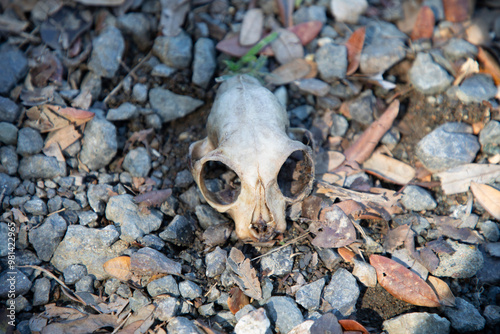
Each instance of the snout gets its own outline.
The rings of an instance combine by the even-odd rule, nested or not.
[[[255,221],[251,223],[249,228],[250,232],[250,235],[254,242],[266,242],[272,239],[276,234],[276,224],[274,220],[267,222],[264,219],[260,218]]]

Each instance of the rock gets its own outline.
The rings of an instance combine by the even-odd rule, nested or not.
[[[25,157],[20,161],[18,171],[22,179],[35,179],[40,178],[49,179],[57,177],[66,175],[66,164],[63,162],[58,162],[55,157],[50,157],[40,154],[36,154],[36,155]]]
[[[293,251],[292,246],[287,246],[276,251],[268,255],[264,256],[261,260],[261,270],[269,274],[267,276],[282,276],[287,274],[292,271],[294,262],[291,256]]]
[[[87,271],[86,267],[80,264],[74,264],[67,267],[66,268],[63,272],[64,278],[65,283],[70,285],[74,284],[79,280],[85,276],[87,275]]]
[[[279,296],[272,296],[269,300],[265,305],[266,310],[269,318],[274,325],[277,332],[283,333],[287,333],[293,328],[303,322],[303,316],[293,299],[289,297]]]
[[[358,22],[360,16],[365,12],[368,7],[368,3],[367,0],[331,0],[331,8],[332,14],[336,21],[354,24]]]
[[[156,308],[154,312],[154,317],[160,321],[168,321],[178,315],[181,308],[181,303],[177,298],[169,296],[164,296],[155,300]]]
[[[137,117],[138,113],[138,109],[135,105],[128,102],[121,104],[118,108],[114,109],[109,109],[106,118],[109,121],[120,121],[129,120],[134,118]]]
[[[465,103],[469,103],[473,102],[478,103],[482,103],[482,101],[487,101],[494,98],[497,93],[497,89],[492,79],[489,75],[483,74],[476,74],[465,79],[459,87],[460,88],[456,91],[456,95],[458,99]]]
[[[151,40],[152,22],[150,18],[144,14],[140,13],[133,12],[131,13],[127,13],[118,17],[117,22],[117,27],[127,35],[131,35],[134,42],[141,51],[145,51],[152,45]]]
[[[496,146],[496,147],[500,146],[500,122],[494,120],[490,120],[481,131],[479,134],[479,141],[484,150],[485,146],[489,145]]]
[[[312,5],[310,6],[300,6],[293,14],[293,21],[295,25],[311,21],[321,21],[324,25],[327,21],[326,9],[324,6]]]
[[[373,111],[376,103],[376,99],[373,94],[372,90],[366,90],[358,97],[349,103],[349,111],[352,118],[362,124],[366,125],[370,125],[373,121]]]
[[[13,146],[2,146],[4,147],[0,147],[0,172],[4,172],[7,174],[12,175],[16,174],[18,167],[19,163],[18,161],[18,157],[15,150]]]
[[[49,279],[45,277],[41,277],[41,278],[35,280],[34,285],[34,290],[32,306],[38,306],[47,304],[49,301],[51,284]]]
[[[167,78],[173,75],[177,70],[177,69],[170,67],[164,64],[159,64],[155,66],[154,67],[151,73],[152,76]]]
[[[187,219],[184,216],[176,215],[172,221],[168,225],[164,231],[159,234],[160,238],[164,240],[172,243],[179,246],[183,246],[187,247],[191,245],[194,239],[195,226]]]
[[[102,280],[110,276],[103,270],[103,264],[107,261],[122,254],[128,247],[126,242],[118,241],[119,237],[119,233],[113,226],[109,226],[103,229],[97,229],[89,228],[79,225],[70,225],[67,229],[66,235],[55,251],[50,263],[58,270],[62,272],[69,266],[73,264],[81,264],[86,266],[89,275],[94,275],[97,280]]]
[[[0,257],[4,257],[8,255],[9,253],[9,246],[8,242],[9,236],[9,227],[6,223],[2,222],[0,222]],[[15,227],[13,224],[11,228],[12,229],[11,233],[15,232]]]
[[[137,312],[141,310],[141,308],[142,308],[147,305],[150,304],[151,300],[139,290],[134,290],[132,297],[129,298],[129,305],[131,309],[133,312]]]
[[[152,88],[149,93],[150,102],[153,109],[159,114],[162,119],[163,123],[183,117],[192,112],[202,105],[204,102],[188,96],[177,95],[168,90],[160,88]]]
[[[24,77],[28,69],[28,62],[23,52],[14,47],[11,46],[7,43],[5,43],[0,46],[0,67],[2,70],[2,74],[0,77],[0,94],[7,95],[10,91],[17,83],[21,79]]]
[[[371,43],[363,48],[360,58],[360,63],[359,68],[362,73],[375,75],[384,72],[400,61],[405,58],[406,54],[404,42],[398,39],[381,39],[379,40],[375,40]]]
[[[5,300],[9,297],[9,293],[13,293],[10,290],[13,284],[16,296],[24,295],[31,290],[32,282],[28,278],[23,272],[16,268],[9,268],[0,273],[0,298]]]
[[[217,276],[223,273],[226,267],[227,251],[224,250],[217,246],[215,250],[207,254],[205,258],[206,268],[206,276],[212,278]]]
[[[97,221],[98,217],[98,216],[95,212],[88,210],[90,211],[78,211],[77,214],[79,219],[78,219],[80,224],[86,226],[93,223]]]
[[[249,313],[241,318],[237,323],[234,329],[234,334],[266,334],[270,329],[270,322],[267,316],[264,308],[260,308],[256,310]]]
[[[330,85],[323,81],[315,78],[309,78],[305,79],[302,79],[298,81],[298,88],[302,91],[306,93],[315,95],[316,96],[326,96],[328,93],[330,89]]]
[[[320,305],[320,298],[324,287],[326,282],[324,277],[313,282],[303,286],[296,291],[295,298],[296,302],[302,306],[309,311],[313,311],[318,309]]]
[[[160,238],[156,235],[152,234],[148,234],[141,238],[139,238],[139,243],[144,246],[152,248],[156,250],[161,251],[165,245],[165,242]]]
[[[343,137],[346,133],[349,127],[349,123],[345,117],[341,115],[337,114],[333,114],[332,116],[332,120],[333,122],[331,128],[330,126],[329,134],[334,137],[338,136],[339,137]]]
[[[235,319],[238,321],[243,317],[248,314],[256,310],[256,309],[252,304],[248,304],[240,308],[240,310],[235,313]]]
[[[423,312],[414,312],[392,318],[383,322],[383,329],[389,334],[429,334],[440,333],[445,334],[450,332],[450,322],[445,318],[440,317],[436,314]]]
[[[427,280],[428,275],[428,271],[426,267],[421,264],[420,262],[416,261],[406,248],[401,248],[392,252],[392,259],[402,265],[411,270],[415,273],[419,275],[424,281]]]
[[[46,215],[47,213],[47,207],[44,201],[36,197],[35,197],[30,200],[25,203],[24,203],[23,207],[26,213],[33,215]]]
[[[500,322],[500,306],[496,305],[487,305],[484,310],[483,314],[488,325],[493,326],[491,327],[497,326]]]
[[[130,173],[133,177],[147,177],[151,168],[151,158],[149,154],[147,149],[143,147],[137,147],[127,153],[123,162],[123,168]]]
[[[433,61],[431,55],[419,52],[409,72],[409,77],[411,82],[415,87],[418,90],[425,94],[436,94],[445,91],[450,86],[453,81],[453,77],[449,75],[447,71]]]
[[[90,170],[97,170],[108,165],[116,155],[118,146],[116,128],[112,123],[104,119],[95,116],[92,120],[87,123],[85,129],[83,137],[83,143],[80,155],[80,159]]]
[[[25,127],[18,131],[17,148],[17,153],[23,156],[27,156],[35,154],[40,153],[43,147],[44,143],[39,131],[29,127]]]
[[[465,278],[469,278],[475,275],[483,266],[483,257],[480,251],[476,247],[454,241],[448,239],[446,242],[456,251],[452,254],[442,253],[438,254],[440,261],[438,268],[431,273],[435,276],[442,277]]]
[[[160,36],[155,39],[153,47],[153,54],[157,57],[166,65],[178,69],[188,68],[191,63],[192,57],[192,50],[193,44],[190,35],[183,31],[181,33],[175,36]]]
[[[111,221],[119,225],[121,229],[120,239],[131,243],[143,236],[159,229],[162,223],[162,214],[160,211],[153,209],[143,212],[134,201],[132,196],[127,194],[115,196],[110,198],[106,207],[106,218]]]
[[[192,300],[202,296],[202,289],[195,283],[191,281],[187,280],[180,283],[179,284],[179,290],[182,297],[189,300]]]
[[[184,334],[199,334],[199,332],[196,326],[195,326],[193,322],[184,317],[173,317],[168,323],[167,328],[166,326],[168,334],[169,333]]]
[[[215,47],[214,43],[211,39],[202,37],[195,42],[194,49],[194,54],[193,69],[192,82],[202,88],[206,89],[215,71],[217,63],[215,53]]]
[[[120,65],[125,47],[125,42],[120,30],[113,26],[107,26],[92,42],[92,53],[88,65],[89,69],[93,72],[105,78],[113,78],[120,66]]]
[[[218,313],[215,311],[214,302],[202,305],[197,309],[199,314],[203,317],[210,317],[215,315]]]
[[[500,283],[500,258],[498,255],[492,256],[489,253],[495,252],[495,248],[497,248],[497,251],[500,251],[499,247],[488,247],[493,243],[487,243],[486,247],[480,246],[481,254],[482,254],[484,263],[482,268],[477,272],[477,277],[482,284],[497,285]],[[488,251],[488,254],[484,249],[485,247]]]
[[[347,51],[346,47],[342,45],[338,45],[331,43],[327,43],[318,49],[315,54],[315,58],[318,68],[321,79],[325,81],[330,83],[337,80],[345,77],[347,69]]]
[[[0,192],[5,190],[4,196],[9,196],[18,186],[20,182],[19,178],[11,177],[9,175],[2,173],[0,173]]]
[[[132,99],[140,103],[144,103],[147,101],[148,93],[148,87],[146,84],[138,83],[133,86],[132,93]]]
[[[18,105],[13,101],[7,98],[0,96],[0,122],[5,122],[14,123],[17,119],[18,118],[20,109]]]
[[[477,55],[478,51],[477,47],[470,43],[462,39],[456,38],[451,38],[446,44],[443,49],[443,54],[451,61],[455,61],[461,58],[469,58],[469,57],[474,59]]]
[[[291,117],[296,118],[302,121],[304,121],[315,111],[313,107],[309,105],[301,105],[289,111]]]
[[[96,213],[101,215],[105,213],[106,205],[110,197],[110,192],[113,188],[109,185],[105,184],[99,184],[95,185],[91,184],[88,187],[87,196],[89,204]]]
[[[316,248],[316,252],[317,251],[320,258],[323,262],[326,268],[330,270],[333,270],[342,260],[342,259],[334,249],[328,248]]]
[[[334,314],[342,318],[347,317],[355,311],[355,306],[360,292],[354,276],[346,270],[340,267],[332,276],[330,282],[325,289],[323,298],[332,306]]]
[[[155,297],[162,294],[168,294],[176,297],[180,296],[180,293],[178,285],[173,276],[168,275],[152,281],[147,285],[147,290],[150,296]]]
[[[174,181],[174,185],[175,187],[186,188],[191,185],[194,181],[193,177],[190,171],[188,170],[183,170],[179,172],[178,172],[176,176]]]
[[[409,185],[404,188],[402,197],[401,202],[407,210],[419,211],[428,210],[432,210],[437,207],[437,203],[432,196],[430,192],[418,186],[413,185]]]
[[[18,128],[14,125],[10,123],[6,122],[0,122],[0,143],[2,143],[6,145],[14,145],[17,143],[18,133]]]
[[[500,236],[500,232],[498,227],[496,223],[490,220],[480,223],[479,228],[480,230],[487,240],[491,242],[495,242],[499,240]]]
[[[451,326],[460,333],[470,332],[474,331],[478,331],[483,329],[485,325],[485,319],[481,316],[479,312],[472,304],[461,298],[459,297],[455,298],[456,306],[454,307],[444,307],[444,313],[451,323]]]
[[[377,284],[377,277],[375,268],[369,264],[363,261],[355,261],[354,268],[352,274],[362,283],[366,286],[369,287],[375,287]]]
[[[48,262],[51,258],[59,244],[65,234],[67,227],[66,221],[58,214],[54,214],[46,219],[43,224],[37,228],[29,230],[29,240],[38,254],[36,255],[42,260]]]
[[[446,123],[440,126],[420,140],[416,149],[416,154],[419,159],[430,172],[437,172],[459,165],[468,163],[474,160],[480,147],[477,137],[471,134],[472,130],[469,125],[462,123]]]

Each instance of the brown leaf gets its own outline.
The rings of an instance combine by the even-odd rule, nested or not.
[[[121,256],[111,259],[104,263],[103,268],[108,274],[118,279],[118,280],[126,282],[132,278],[133,274],[131,270],[131,262],[130,257],[126,256]]]
[[[295,59],[290,62],[279,67],[274,70],[265,78],[267,82],[277,85],[283,85],[299,79],[303,78],[311,71],[311,67],[307,61],[303,59]]]
[[[60,108],[62,107],[51,105],[46,105],[49,109],[73,123],[75,123],[76,126],[81,125],[93,119],[95,113],[88,111],[83,110],[70,107]]]
[[[440,279],[436,277],[428,275],[427,281],[438,297],[440,301],[443,306],[451,307],[455,307],[455,297],[452,292],[447,283]]]
[[[312,244],[318,247],[327,248],[337,248],[346,246],[352,243],[356,240],[356,230],[350,219],[347,216],[339,207],[335,206],[322,210],[322,221],[313,221],[308,228],[317,236],[313,239]]]
[[[356,321],[351,319],[342,319],[338,321],[344,330],[344,334],[348,331],[356,331],[361,333],[362,334],[370,334],[366,328]]]
[[[481,71],[483,72],[491,75],[494,81],[497,86],[500,85],[500,67],[497,61],[486,51],[482,48],[478,46],[478,51],[477,58],[480,63],[481,67]]]
[[[342,334],[343,332],[342,328],[338,320],[334,314],[330,312],[323,314],[319,319],[314,321],[314,322],[310,328],[310,334],[327,334],[325,333],[334,334]]]
[[[43,153],[47,156],[56,158],[58,162],[65,162],[65,159],[59,146],[58,143],[52,143],[52,144],[43,148]]]
[[[249,304],[250,303],[250,299],[237,287],[233,287],[229,292],[229,296],[227,302],[229,309],[233,314],[235,314],[245,306]]]
[[[82,318],[70,321],[58,322],[53,322],[42,329],[41,334],[66,333],[81,334],[92,333],[102,328],[107,327],[116,328],[119,324],[119,320],[117,315],[105,314],[90,314]]]
[[[131,270],[134,274],[141,275],[148,275],[161,274],[161,273],[177,275],[181,274],[181,264],[170,259],[166,256],[158,251],[148,247],[144,247],[131,255],[130,262]]]
[[[245,13],[241,27],[239,38],[240,45],[245,46],[249,46],[253,45],[258,42],[261,38],[263,30],[264,19],[264,15],[262,10],[258,8],[250,9]]]
[[[452,254],[456,251],[441,237],[437,239],[426,243],[426,247],[428,247],[438,254]]]
[[[299,38],[292,32],[288,30],[284,29],[278,29],[277,31],[279,35],[276,39],[271,42],[271,47],[274,53],[276,60],[281,64],[285,64],[289,63],[295,59],[302,59],[304,56],[304,49]]]
[[[428,39],[432,38],[434,30],[435,22],[435,18],[434,13],[430,7],[426,6],[422,6],[419,11],[417,17],[415,24],[412,31],[411,36],[412,42],[420,39]]]
[[[46,148],[55,143],[58,144],[61,150],[65,149],[82,137],[81,133],[76,130],[75,126],[72,124],[59,129],[60,130],[50,132],[46,139],[44,147]]]
[[[436,270],[439,265],[440,260],[439,259],[435,253],[433,252],[431,248],[425,247],[420,249],[419,248],[418,254],[419,256],[417,260],[430,272],[432,272]]]
[[[257,300],[262,300],[262,292],[259,280],[257,276],[256,270],[251,266],[250,259],[246,258],[241,251],[234,247],[233,247],[230,252],[227,263],[234,273],[235,275],[235,280],[237,284],[243,291],[246,295]]]
[[[383,247],[387,252],[391,253],[398,247],[404,243],[407,238],[412,238],[415,233],[411,230],[410,225],[406,225],[397,226],[397,228],[388,231],[387,235],[385,236],[384,241]]]
[[[29,21],[21,21],[11,16],[4,13],[0,15],[0,31],[9,32],[20,33],[26,29],[29,25]]]
[[[160,190],[157,190],[138,195],[134,197],[134,201],[137,203],[143,203],[147,205],[149,207],[151,206],[155,207],[159,206],[163,203],[170,197],[172,193],[172,189],[164,189]]]
[[[318,220],[320,211],[322,207],[322,202],[323,202],[321,198],[317,196],[311,195],[303,200],[302,205],[302,216],[309,219],[314,220]]]
[[[345,247],[340,247],[342,248],[338,248],[337,250],[339,254],[343,259],[346,262],[354,263],[354,259],[356,255],[354,252],[349,249]]]
[[[139,320],[129,324],[117,332],[115,333],[118,334],[133,334],[143,325],[144,321],[145,320]]]
[[[304,46],[310,43],[319,34],[324,24],[320,21],[308,21],[292,26],[286,29],[297,35],[300,40],[302,45]]]
[[[376,269],[378,282],[385,289],[396,298],[414,305],[432,307],[439,307],[440,305],[438,298],[430,286],[424,281],[417,274],[406,268],[402,265],[390,259],[383,256],[373,254],[370,257],[370,264]]]
[[[345,45],[347,49],[348,66],[346,74],[351,75],[355,73],[359,66],[360,58],[365,38],[366,31],[366,27],[360,27],[351,34]]]
[[[461,22],[465,21],[470,17],[471,7],[471,0],[443,0],[443,4],[444,14],[446,20],[452,22]]]
[[[485,210],[498,220],[500,220],[500,191],[488,185],[471,182],[470,188],[471,188],[473,194],[476,199]]]
[[[416,173],[414,168],[409,165],[389,156],[376,152],[371,157],[363,163],[363,169],[367,172],[379,176],[385,180],[393,183],[398,184],[404,185],[408,183],[415,178]]]
[[[293,19],[292,15],[294,7],[295,1],[293,0],[275,0],[276,3],[279,11],[279,16],[282,23],[284,27],[289,27],[293,25]]]
[[[469,228],[458,228],[453,226],[449,224],[438,224],[437,228],[441,235],[446,236],[453,239],[462,241],[467,243],[476,244],[482,243],[484,240],[477,232],[472,230]]]
[[[448,195],[462,192],[466,192],[469,188],[471,182],[480,183],[486,183],[493,182],[496,178],[500,177],[500,165],[494,164],[465,164],[434,174],[436,176],[440,178],[443,191]]]
[[[25,223],[29,221],[29,220],[23,212],[16,208],[11,208],[11,211],[14,215],[14,220],[17,222],[21,223]]]

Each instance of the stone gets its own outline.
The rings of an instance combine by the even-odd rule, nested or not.
[[[2,143],[6,145],[16,145],[18,136],[18,128],[14,125],[10,123],[6,122],[0,122],[0,143]]]
[[[81,264],[86,266],[89,275],[94,275],[97,280],[103,280],[110,276],[103,270],[103,264],[107,261],[122,254],[129,247],[126,242],[119,240],[119,233],[113,226],[109,226],[103,229],[88,228],[80,225],[69,225],[64,238],[56,249],[52,258],[51,263],[56,269],[62,272],[69,266],[73,264]]]
[[[374,75],[381,73],[383,73],[397,63],[406,57],[406,47],[403,41],[396,39],[392,39],[384,38],[386,39],[374,40],[363,48],[360,58],[360,63],[359,68],[362,73]]]
[[[139,242],[140,244],[154,249],[160,251],[164,248],[165,244],[165,243],[161,238],[156,235],[152,234],[148,234],[143,237],[139,238]]]
[[[193,223],[183,216],[177,214],[173,219],[167,226],[164,231],[159,234],[160,238],[164,240],[172,243],[179,246],[183,246],[187,247],[191,245],[194,239],[195,227]]]
[[[132,119],[138,116],[138,109],[134,104],[127,102],[126,102],[122,104],[117,108],[113,109],[109,109],[105,118],[109,121],[123,121]]]
[[[125,47],[125,41],[119,29],[113,26],[107,26],[92,42],[92,51],[88,66],[91,71],[105,78],[113,78],[118,70],[120,65]]]
[[[9,236],[9,232],[14,233],[15,229],[15,225],[13,222],[11,223],[12,227],[11,226],[12,231],[9,231],[9,227],[6,223],[2,222],[0,222],[0,257],[4,257],[8,255],[9,253],[9,246],[8,242]]]
[[[34,155],[22,158],[19,164],[18,172],[22,179],[36,179],[40,178],[49,179],[57,177],[66,175],[66,164],[63,162],[58,162],[55,157],[50,157],[40,154]]]
[[[18,131],[17,148],[17,153],[23,156],[27,156],[35,154],[40,153],[44,145],[42,137],[39,131],[29,127],[25,127]]]
[[[243,317],[251,312],[256,310],[256,309],[252,304],[248,304],[244,306],[240,309],[240,310],[236,312],[235,317],[236,320],[238,321]]]
[[[302,306],[309,311],[313,311],[318,309],[320,305],[320,298],[324,287],[326,282],[324,277],[311,283],[305,285],[300,288],[296,291],[295,298],[296,302]]]
[[[208,38],[202,37],[197,40],[194,46],[194,56],[193,67],[192,82],[198,86],[205,89],[207,88],[214,73],[217,65],[215,51],[215,45],[213,41]]]
[[[352,275],[356,277],[363,284],[368,287],[375,287],[377,284],[377,277],[375,268],[369,264],[363,261],[355,261],[353,270]]]
[[[180,283],[179,284],[179,290],[182,297],[186,299],[191,300],[201,297],[203,292],[200,286],[193,282],[188,280],[187,280]]]
[[[280,277],[290,273],[292,271],[294,262],[292,256],[291,257],[293,250],[292,246],[287,246],[261,258],[261,270],[267,273],[268,276],[276,276]]]
[[[166,65],[178,69],[183,69],[188,68],[191,63],[192,57],[192,52],[193,44],[190,35],[183,31],[181,33],[175,36],[160,36],[155,39],[153,47],[153,54],[157,57]]]
[[[431,273],[435,276],[441,277],[464,278],[469,278],[473,276],[482,268],[484,260],[480,251],[475,246],[464,244],[454,241],[448,239],[446,242],[456,251],[452,254],[442,253],[438,254],[440,261],[438,268]]]
[[[458,60],[462,58],[476,58],[478,51],[477,47],[470,43],[462,39],[458,38],[452,38],[448,40],[443,49],[444,56],[450,60],[450,61],[454,61]]]
[[[176,71],[177,73],[177,69],[170,67],[164,64],[159,64],[155,66],[151,72],[152,77],[153,76],[166,78],[171,77]]]
[[[206,276],[212,278],[217,276],[223,273],[225,269],[226,265],[227,255],[227,251],[224,250],[217,246],[215,250],[209,253],[205,256],[206,270]]]
[[[329,134],[334,137],[338,136],[339,137],[343,137],[346,133],[349,127],[349,123],[345,117],[341,115],[337,114],[333,114],[332,117],[332,126],[330,127]]]
[[[133,312],[137,312],[142,308],[147,305],[150,304],[151,300],[144,294],[139,290],[134,290],[132,297],[129,298],[129,305],[131,309]]]
[[[197,328],[192,321],[184,317],[173,317],[168,323],[167,328],[166,326],[168,334],[169,333],[184,334],[198,334],[200,333]]]
[[[490,76],[485,74],[476,74],[469,77],[464,80],[457,91],[456,90],[456,95],[458,99],[465,103],[482,103],[483,101],[487,101],[494,98],[497,93],[497,89],[494,82]]]
[[[18,105],[13,101],[7,98],[0,96],[0,122],[5,122],[14,123],[17,119],[19,115],[20,109]]]
[[[336,250],[329,248],[316,248],[317,253],[327,269],[332,270],[342,261],[342,257],[340,257],[336,251]]]
[[[472,304],[465,300],[459,297],[455,299],[456,304],[455,307],[445,307],[444,312],[445,316],[450,320],[452,327],[460,333],[463,333],[482,330],[484,327],[486,322],[479,312]]]
[[[355,278],[351,273],[341,267],[333,274],[329,283],[324,290],[324,294],[323,298],[333,307],[333,313],[342,318],[346,317],[353,313],[356,309],[356,304],[360,291]]]
[[[112,186],[105,184],[99,184],[95,185],[91,184],[88,187],[87,194],[88,202],[91,207],[97,214],[101,215],[105,213],[106,205],[110,197],[110,193],[113,189]]]
[[[26,275],[20,270],[16,268],[9,268],[0,273],[0,299],[7,300],[11,292],[10,290],[12,286],[10,285],[14,285],[13,287],[15,291],[16,296],[24,295],[30,291],[32,283]]]
[[[315,58],[320,76],[321,79],[325,81],[330,83],[343,78],[346,76],[347,66],[347,48],[343,45],[338,45],[331,43],[327,43],[318,49],[315,54]]]
[[[485,318],[487,324],[493,327],[498,325],[499,323],[500,325],[500,306],[496,305],[487,305],[484,309],[483,315]]]
[[[152,281],[147,285],[147,290],[151,297],[155,297],[162,294],[168,294],[176,297],[180,296],[180,292],[178,286],[178,285],[173,276],[168,275]]]
[[[421,139],[417,145],[416,152],[417,157],[430,172],[437,172],[464,164],[472,162],[475,158],[480,146],[477,137],[472,134],[472,129],[468,124],[451,122],[443,124]]]
[[[175,187],[186,188],[191,185],[194,181],[193,177],[190,171],[188,170],[183,170],[178,172],[176,176],[174,181],[174,185]]]
[[[13,175],[17,173],[17,171],[19,164],[18,157],[15,150],[13,146],[2,146],[4,147],[0,147],[0,172],[4,172],[9,175]]]
[[[319,21],[326,25],[327,19],[326,10],[325,6],[312,5],[310,6],[300,6],[293,14],[293,21],[295,25],[311,21]]]
[[[63,274],[65,283],[70,285],[74,284],[79,280],[85,276],[87,275],[87,270],[85,266],[80,264],[75,264],[68,266],[63,272]]]
[[[5,44],[0,45],[0,67],[2,70],[2,74],[0,77],[0,94],[7,95],[10,91],[17,83],[21,79],[24,77],[28,70],[28,62],[23,52],[7,43],[3,43]]]
[[[143,147],[138,147],[128,152],[124,159],[122,166],[127,171],[134,177],[147,177],[151,168],[151,158],[149,154],[147,149]]]
[[[9,175],[2,173],[0,173],[0,191],[5,191],[4,195],[7,196],[11,195],[18,186],[20,184],[20,180],[18,178],[9,176]]]
[[[124,14],[118,17],[117,22],[117,27],[125,34],[132,36],[132,39],[137,46],[139,50],[146,51],[151,45],[152,21],[146,14],[135,12]]]
[[[132,93],[132,99],[140,103],[144,103],[147,101],[148,93],[148,87],[146,84],[138,83],[133,86]]]
[[[421,187],[413,185],[409,185],[404,188],[402,197],[401,202],[406,209],[414,211],[432,210],[437,207],[437,203],[432,196],[430,192]]]
[[[83,277],[75,283],[75,291],[77,292],[81,292],[94,293],[94,279],[92,275],[86,275]]]
[[[289,297],[281,296],[272,296],[269,300],[264,306],[269,318],[271,322],[275,327],[277,332],[283,333],[287,333],[293,328],[303,322],[303,316],[293,299]]]
[[[300,90],[308,94],[312,94],[313,95],[322,97],[327,95],[330,89],[330,85],[323,81],[315,78],[305,78],[307,79],[302,79],[297,81],[297,85]]]
[[[204,317],[210,317],[216,315],[217,313],[215,310],[214,303],[210,303],[202,305],[197,309],[199,314]]]
[[[436,314],[423,312],[414,312],[392,318],[383,322],[383,329],[389,334],[431,334],[438,333],[446,334],[450,332],[450,322],[445,318],[440,317]]]
[[[45,277],[41,277],[41,278],[35,280],[33,287],[34,289],[33,300],[32,305],[34,306],[38,306],[47,304],[49,301],[51,284],[49,279]]]
[[[89,211],[79,211],[77,212],[78,218],[80,224],[86,226],[92,224],[97,221],[98,217],[97,213],[96,213],[93,211],[87,210]],[[51,211],[52,212],[57,210],[58,209]]]
[[[154,312],[154,317],[160,321],[168,321],[177,316],[179,313],[181,307],[181,303],[177,298],[169,296],[165,296],[155,300],[154,304],[155,304],[156,308]]]
[[[162,223],[162,219],[163,215],[160,211],[153,209],[147,211],[140,210],[139,206],[134,201],[132,196],[127,194],[110,197],[106,209],[106,218],[111,221],[119,225],[121,229],[120,239],[131,243],[143,236],[159,229]]]
[[[439,65],[433,61],[432,56],[426,53],[419,52],[409,72],[410,81],[415,87],[418,90],[425,94],[436,94],[445,91],[450,86],[453,81],[453,77],[444,69]]]
[[[260,308],[247,314],[240,319],[239,320],[234,328],[234,334],[265,334],[270,332],[270,322],[267,316],[264,308]]]
[[[500,232],[498,226],[495,222],[489,220],[479,224],[479,228],[481,232],[488,241],[492,242],[496,242],[499,240],[500,236]]]
[[[163,122],[164,123],[183,117],[194,111],[199,107],[205,103],[201,100],[195,99],[189,96],[178,95],[168,90],[158,87],[150,90],[149,95],[151,106],[155,112],[159,114]]]
[[[350,102],[349,107],[349,111],[351,115],[352,119],[364,125],[370,125],[373,121],[373,111],[376,103],[376,99],[371,90],[367,90],[362,93],[357,98]]]
[[[336,21],[354,24],[358,22],[360,16],[367,10],[368,6],[367,0],[331,0],[331,8],[332,14]]]
[[[489,145],[497,147],[500,146],[500,121],[490,120],[481,131],[479,134],[479,141],[484,150],[485,146]]]
[[[112,123],[104,119],[95,116],[92,120],[87,123],[85,129],[83,137],[83,143],[80,155],[80,160],[91,170],[97,170],[108,165],[116,155],[118,146],[116,128]]]
[[[67,227],[67,222],[58,214],[53,214],[46,219],[42,225],[29,231],[29,240],[36,251],[38,257],[42,260],[47,262],[50,260],[59,244],[65,234]]]

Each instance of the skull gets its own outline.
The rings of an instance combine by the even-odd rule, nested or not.
[[[220,212],[227,212],[235,222],[235,230],[238,237],[245,242],[266,242],[286,229],[286,206],[301,200],[311,192],[314,176],[314,165],[311,148],[300,141],[291,138],[295,132],[307,138],[308,131],[299,129],[289,129],[289,122],[286,111],[274,95],[253,77],[243,75],[233,77],[222,84],[219,89],[207,122],[207,138],[191,144],[189,152],[190,167],[194,178],[208,204]]]

